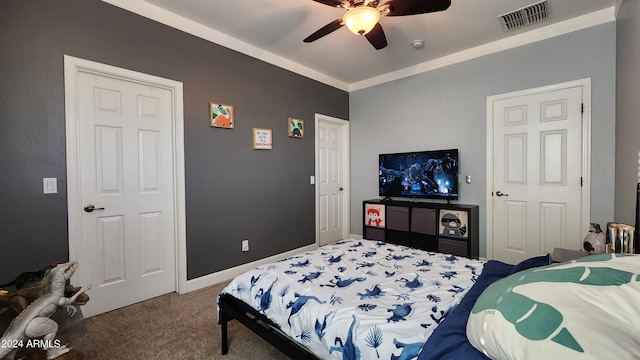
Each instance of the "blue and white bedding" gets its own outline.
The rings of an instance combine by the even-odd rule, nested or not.
[[[306,347],[321,359],[398,359],[407,360],[417,358],[424,343],[440,322],[459,302],[483,270],[484,262],[456,256],[418,250],[402,246],[367,240],[343,240],[306,253],[253,269],[237,277],[222,291],[244,301],[278,325],[280,330]]]

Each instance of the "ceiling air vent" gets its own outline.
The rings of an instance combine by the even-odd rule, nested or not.
[[[544,0],[499,16],[500,22],[504,31],[509,31],[524,27],[547,19],[549,17],[547,0]]]

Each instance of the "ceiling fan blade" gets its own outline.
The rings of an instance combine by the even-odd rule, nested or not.
[[[312,0],[326,5],[327,5],[335,7],[339,7],[342,3],[342,1],[336,0]]]
[[[434,12],[447,10],[451,4],[451,0],[389,0],[379,7],[380,10],[388,7],[389,10],[386,16],[398,16],[413,15]]]
[[[384,49],[387,45],[387,40],[384,32],[380,24],[378,22],[373,29],[368,33],[364,35],[367,39],[376,50]]]
[[[342,27],[343,26],[342,19],[337,19],[321,28],[303,40],[303,41],[307,43],[312,42]]]

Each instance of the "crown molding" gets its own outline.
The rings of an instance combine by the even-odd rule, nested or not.
[[[101,0],[104,2],[166,25],[198,37],[263,61],[323,83],[348,92],[349,84],[285,58],[237,39],[154,5],[141,0]]]
[[[425,62],[354,83],[347,83],[268,51],[247,43],[161,8],[141,0],[101,0],[104,2],[158,22],[263,61],[347,92],[359,90],[448,66],[558,36],[616,20],[616,16],[619,6],[614,6],[574,18],[522,33]]]
[[[608,8],[533,30],[448,55],[410,67],[388,73],[355,83],[350,83],[348,91],[353,91],[366,88],[433,70],[488,55],[529,44],[591,27],[616,20],[617,7],[613,6]]]

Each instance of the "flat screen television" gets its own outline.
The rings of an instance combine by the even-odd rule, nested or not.
[[[458,200],[458,149],[450,149],[448,150],[438,150],[383,154],[379,154],[379,196],[388,197],[401,197]]]

